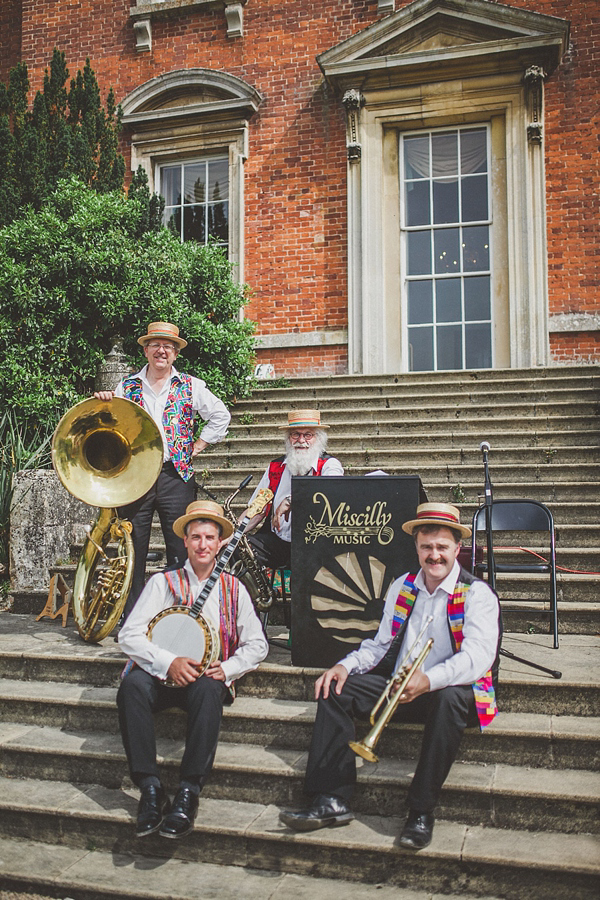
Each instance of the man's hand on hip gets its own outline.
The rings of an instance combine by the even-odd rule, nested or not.
[[[192,457],[198,456],[209,444],[201,438],[198,438],[193,445],[192,453]]]

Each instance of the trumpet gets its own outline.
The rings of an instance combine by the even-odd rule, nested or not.
[[[424,624],[419,634],[393,675],[388,681],[382,693],[371,711],[369,720],[372,728],[364,739],[360,741],[350,741],[349,746],[355,753],[370,762],[378,762],[379,758],[374,751],[383,731],[390,721],[396,710],[402,696],[414,674],[422,665],[429,653],[434,643],[433,638],[429,638],[426,643],[412,663],[409,662],[411,655],[420,644],[424,633],[434,617],[430,616]],[[383,706],[383,711],[377,720],[378,713]]]

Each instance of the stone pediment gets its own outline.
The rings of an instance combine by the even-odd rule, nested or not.
[[[197,68],[172,72],[154,79],[139,86],[122,101],[123,123],[131,125],[154,123],[160,120],[172,120],[199,115],[214,115],[227,117],[233,115],[249,117],[257,110],[262,100],[260,93],[239,78],[226,73]]]
[[[568,45],[569,25],[565,20],[484,0],[416,0],[412,3],[320,55],[317,60],[327,78],[343,86],[349,75],[355,84],[357,75],[369,79],[403,82],[418,79],[432,81],[450,78],[468,66],[478,75],[531,65],[542,66],[548,75],[557,66]]]

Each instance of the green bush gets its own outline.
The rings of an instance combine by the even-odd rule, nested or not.
[[[35,419],[41,426],[52,426],[71,405],[92,391],[95,371],[110,349],[115,335],[121,335],[130,362],[137,367],[145,361],[136,339],[152,320],[174,321],[189,342],[180,359],[182,369],[205,379],[212,390],[225,400],[247,393],[252,363],[253,323],[238,317],[245,300],[244,289],[232,280],[232,267],[220,248],[182,242],[166,228],[148,229],[149,195],[142,182],[128,198],[119,191],[96,193],[74,177],[59,184],[37,212],[29,207],[20,218],[0,230],[0,352],[4,361],[0,374],[0,392],[21,421]]]

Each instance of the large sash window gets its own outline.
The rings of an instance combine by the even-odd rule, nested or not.
[[[202,244],[215,241],[227,251],[229,239],[229,166],[227,157],[217,157],[178,164],[161,165],[159,170],[160,192],[165,200],[164,223],[178,234],[182,241],[194,240]]]
[[[485,368],[492,367],[491,253],[490,244],[492,226],[488,127],[482,126],[403,134],[400,139],[401,208],[404,283],[409,369],[414,371]]]

